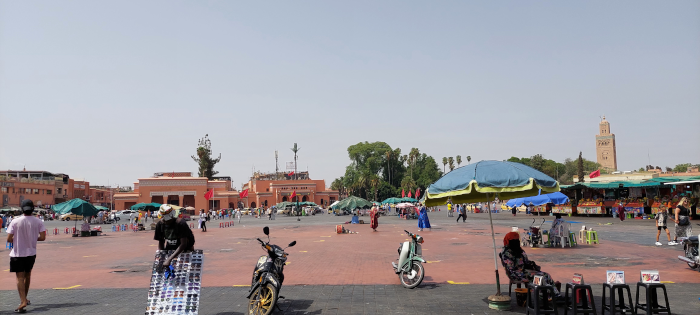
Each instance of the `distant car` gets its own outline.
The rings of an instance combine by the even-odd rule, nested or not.
[[[135,213],[135,211],[129,210],[123,210],[118,213],[120,214],[128,214]]]
[[[60,215],[60,220],[63,221],[76,221],[83,220],[83,216],[81,215],[74,214],[70,213],[71,214],[65,214],[61,216]]]

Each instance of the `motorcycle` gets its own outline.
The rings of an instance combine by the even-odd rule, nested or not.
[[[267,250],[267,255],[264,255],[259,258],[254,270],[248,295],[245,297],[249,299],[248,312],[249,315],[267,315],[271,313],[274,307],[280,308],[277,304],[278,298],[285,298],[279,295],[284,279],[283,269],[288,255],[282,248],[269,242],[269,228],[264,226],[263,230],[264,234],[268,236],[268,242],[265,242],[258,238],[257,239],[263,249]],[[287,247],[292,247],[296,245],[296,241],[292,241]]]
[[[417,287],[424,280],[424,268],[422,264],[426,262],[422,257],[422,244],[424,243],[424,239],[420,236],[404,230],[411,238],[410,242],[407,241],[399,245],[398,252],[399,256],[398,263],[392,262],[394,272],[398,275],[403,286],[410,289]]]
[[[684,249],[684,256],[678,256],[679,260],[686,262],[691,269],[696,269],[697,267],[700,272],[700,257],[699,253],[700,249],[700,243],[698,239],[700,236],[683,237],[679,238],[679,239]]]

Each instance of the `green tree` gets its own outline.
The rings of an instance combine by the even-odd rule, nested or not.
[[[443,169],[443,173],[445,173],[445,168],[448,163],[448,161],[447,157],[443,157],[442,159]]]
[[[459,167],[460,166],[462,162],[462,158],[461,155],[457,155],[456,157],[457,167]]]
[[[645,170],[645,168],[644,167],[640,167],[638,171],[639,172],[644,172]]]
[[[584,175],[584,165],[582,156],[582,152],[579,153],[577,168],[577,173],[579,182],[581,183],[585,182]]]
[[[674,172],[687,172],[688,168],[693,166],[692,165],[691,163],[685,163],[683,164],[679,164],[675,166],[672,170]]]
[[[448,160],[449,167],[451,171],[454,170],[455,166],[454,163],[454,159],[453,157],[449,157]]]
[[[215,165],[220,162],[221,158],[221,153],[218,158],[214,159],[211,158],[211,142],[208,137],[206,133],[205,137],[199,140],[196,155],[191,156],[193,160],[198,163],[198,177],[206,177],[211,180],[214,176],[220,172],[214,170]]]
[[[469,164],[470,164],[471,158],[471,156],[467,156],[466,158]]]

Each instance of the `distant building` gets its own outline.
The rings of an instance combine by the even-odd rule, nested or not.
[[[119,210],[126,209],[137,203],[166,203],[185,207],[190,206],[196,209],[215,209],[245,207],[269,207],[283,201],[289,201],[291,193],[296,190],[299,201],[312,201],[319,205],[328,205],[338,200],[338,191],[325,190],[325,180],[308,180],[308,173],[304,172],[299,174],[300,179],[296,180],[288,174],[279,173],[274,175],[257,173],[243,186],[243,190],[249,189],[247,197],[240,198],[241,193],[233,188],[230,178],[224,176],[209,180],[205,177],[194,177],[188,172],[163,172],[154,174],[154,177],[138,179],[134,184],[134,190],[130,192],[118,192],[114,194],[115,209]],[[208,202],[204,196],[209,190],[213,190],[213,198]]]
[[[597,162],[606,170],[611,172],[617,170],[616,146],[615,139],[615,135],[611,133],[609,121],[608,122],[603,115],[603,118],[599,125],[599,133],[596,137],[596,148]]]
[[[29,199],[33,200],[35,205],[48,206],[63,202],[72,198],[73,191],[71,187],[72,181],[67,174],[53,173],[46,171],[30,171],[24,170],[4,170],[0,171],[0,184],[2,188],[0,192],[2,196],[2,206],[19,206],[24,199]]]

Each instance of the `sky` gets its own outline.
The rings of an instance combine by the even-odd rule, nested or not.
[[[46,170],[85,179],[96,185],[126,185],[157,172],[198,171],[193,158],[199,138],[208,133],[214,153],[223,157],[216,168],[220,175],[231,177],[238,188],[256,171],[270,172],[275,170],[274,151],[279,151],[281,168],[294,157],[290,149],[295,142],[300,147],[298,165],[315,179],[325,179],[327,185],[343,174],[349,162],[347,147],[358,142],[383,141],[406,152],[415,147],[439,160],[446,156],[471,156],[473,161],[540,155],[558,161],[582,155],[595,161],[595,140],[601,116],[605,115],[616,138],[619,170],[634,170],[651,163],[662,167],[700,161],[700,1],[430,1],[1,1],[0,9],[0,169]]]

